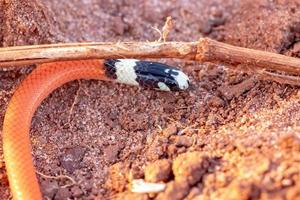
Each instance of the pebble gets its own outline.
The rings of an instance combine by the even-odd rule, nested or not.
[[[105,146],[104,152],[104,156],[105,160],[109,163],[114,163],[118,160],[118,156],[120,152],[124,147],[125,146],[117,144],[115,145],[110,145],[106,147]]]
[[[181,181],[183,180],[187,180],[190,185],[193,185],[198,182],[207,171],[209,166],[209,164],[206,157],[200,152],[188,152],[178,156],[173,162],[172,169],[173,169],[173,173],[175,177],[175,180]]]
[[[171,170],[172,166],[170,161],[166,159],[161,159],[163,160],[158,160],[146,166],[145,171],[145,180],[148,182],[161,182],[161,181],[165,182],[170,178],[172,170],[171,172]]]
[[[177,132],[177,128],[175,124],[171,124],[167,126],[168,127],[163,130],[163,135],[168,138],[169,137],[176,134]]]
[[[129,172],[129,168],[128,164],[119,162],[115,164],[110,167],[109,172],[108,178],[105,184],[106,186],[106,187],[110,188],[115,191],[119,192],[123,192],[126,188],[128,182]]]
[[[187,136],[177,136],[179,137],[175,137],[175,143],[177,147],[188,147],[192,146],[193,142],[193,139],[191,137]]]
[[[238,84],[234,85],[223,85],[218,88],[218,90],[222,95],[224,97],[228,100],[230,100],[234,98],[234,97],[238,97],[247,91],[248,91],[255,86],[256,82],[257,81],[253,78],[248,78],[250,79],[245,80],[242,82]]]
[[[76,147],[66,149],[64,153],[64,154],[61,155],[59,160],[63,168],[65,168],[69,173],[73,173],[76,169],[80,169],[81,167],[81,163],[84,157],[86,149],[84,147],[78,146],[74,146]]]
[[[162,193],[161,193],[157,196],[156,200],[182,200],[189,192],[189,185],[187,181],[172,181],[168,183],[167,186],[166,190]]]

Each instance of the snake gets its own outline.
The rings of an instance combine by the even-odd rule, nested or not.
[[[18,200],[39,200],[43,198],[33,162],[31,142],[30,141],[30,129],[32,119],[36,110],[45,98],[56,89],[68,82],[79,79],[93,79],[120,83],[158,90],[165,91],[177,91],[186,90],[189,86],[189,77],[177,68],[157,62],[136,60],[137,59],[109,59],[105,60],[95,59],[90,60],[80,60],[58,61],[40,64],[25,78],[17,88],[9,102],[5,113],[3,125],[3,152],[9,186],[13,199]]]

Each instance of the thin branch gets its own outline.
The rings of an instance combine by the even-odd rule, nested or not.
[[[258,73],[258,78],[261,79],[269,80],[274,81],[281,83],[293,85],[300,85],[300,76],[295,76],[283,74],[280,74],[266,71],[262,71],[259,75]]]
[[[162,43],[154,42],[146,42],[102,43],[91,42],[93,43],[79,43],[57,44],[44,45],[24,46],[0,48],[0,67],[17,66],[32,64],[36,64],[57,61],[71,60],[92,59],[127,58],[177,58],[194,60],[196,56],[198,42],[183,43],[181,42],[166,42]]]
[[[35,172],[44,178],[51,179],[59,180],[63,179],[67,179],[67,180],[71,181],[71,183],[66,185],[62,186],[62,188],[66,188],[72,186],[76,184],[76,181],[72,178],[71,177],[66,175],[62,175],[54,176],[46,175],[38,171]]]
[[[99,42],[85,43],[54,44],[46,45],[24,46],[0,48],[0,67],[17,66],[50,62],[57,61],[87,59],[131,58],[144,59],[147,58],[174,58],[206,62],[221,63],[236,66],[245,66],[258,70],[276,71],[288,73],[295,75],[300,75],[300,59],[269,52],[239,47],[220,42],[207,38],[202,38],[198,41],[194,42],[133,42],[103,43]],[[269,73],[263,73],[268,77]]]
[[[173,21],[171,16],[168,16],[162,29],[162,37],[159,41],[162,39],[163,39],[164,42],[166,42],[167,38],[173,27]]]
[[[215,41],[207,38],[204,38],[199,40],[198,50],[196,60],[204,62],[206,61],[210,62],[219,63],[224,63],[232,65],[237,65],[241,64],[262,69],[272,70],[276,70],[284,72],[295,73],[300,75],[300,59],[279,54],[264,51],[245,48],[235,46]]]

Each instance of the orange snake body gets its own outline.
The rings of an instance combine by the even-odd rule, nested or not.
[[[10,188],[14,199],[21,200],[40,200],[42,197],[34,166],[32,160],[30,138],[29,136],[31,121],[36,109],[41,103],[53,90],[70,81],[78,79],[93,79],[109,81],[113,81],[113,78],[107,75],[105,69],[105,61],[101,60],[80,60],[78,61],[54,62],[40,65],[27,77],[17,89],[9,103],[5,116],[3,126],[3,145],[4,157]]]

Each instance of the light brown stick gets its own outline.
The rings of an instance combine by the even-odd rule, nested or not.
[[[0,67],[17,66],[57,61],[81,59],[91,59],[96,58],[100,59],[117,58],[174,58],[192,60],[203,62],[207,61],[217,63],[221,63],[233,65],[246,65],[250,67],[252,66],[256,69],[275,70],[283,72],[294,73],[300,75],[300,59],[263,51],[244,48],[223,43],[207,38],[202,38],[196,42],[134,42],[112,43],[82,43],[60,44],[25,46],[0,48]]]
[[[245,66],[258,68],[270,70],[277,70],[282,72],[286,72],[295,73],[300,75],[300,59],[286,56],[279,54],[263,51],[245,48],[235,46],[215,41],[210,39],[205,38],[199,40],[198,50],[196,59],[203,62],[207,61],[212,62],[224,63],[232,65],[239,65],[241,64]]]
[[[155,42],[135,42],[113,43],[99,43],[94,42],[90,43],[80,43],[58,44],[12,47],[0,48],[0,67],[15,66],[20,66],[25,65],[67,60],[90,59],[128,58],[177,58],[194,60],[197,52],[197,42],[186,43],[178,42],[165,42],[161,43]]]

